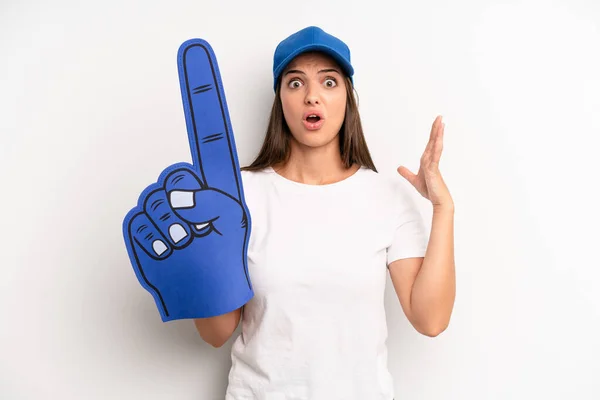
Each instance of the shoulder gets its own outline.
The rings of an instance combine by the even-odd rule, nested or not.
[[[271,168],[268,167],[261,170],[253,171],[244,170],[240,170],[240,174],[242,182],[242,186],[245,194],[252,196],[255,196],[262,193],[265,193],[265,189],[271,177],[272,172]]]
[[[415,196],[416,192],[412,186],[401,176],[396,171],[390,172],[377,172],[365,168],[363,171],[363,179],[362,186],[369,193],[372,198],[382,206],[382,210],[395,210],[395,212],[406,208],[415,206]]]
[[[263,181],[268,177],[271,170],[269,167],[256,171],[240,170],[240,174],[242,181],[243,185],[250,184],[248,185],[255,184],[258,182]]]
[[[390,195],[401,190],[403,185],[401,181],[402,177],[397,174],[393,174],[382,172],[376,172],[368,168],[363,167],[361,170],[362,175],[362,179],[361,183],[364,187],[368,187],[371,191],[376,191],[381,194],[386,194]]]

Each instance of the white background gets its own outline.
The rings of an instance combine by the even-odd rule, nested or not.
[[[231,341],[217,350],[200,340],[190,320],[162,323],[151,296],[138,284],[126,254],[120,223],[146,185],[154,181],[166,166],[190,160],[176,64],[177,47],[187,39],[201,36],[212,44],[220,66],[241,164],[249,163],[261,145],[272,100],[271,65],[274,48],[282,38],[308,25],[318,25],[346,41],[352,49],[356,85],[368,143],[380,172],[392,175],[401,163],[416,171],[435,115],[442,114],[447,124],[441,170],[456,203],[457,300],[450,327],[437,338],[422,337],[409,325],[388,281],[389,364],[395,380],[396,399],[600,399],[600,297],[598,151],[600,131],[600,4],[595,1],[429,1],[396,3],[377,1],[195,1],[170,3],[163,1],[34,2],[2,0],[0,10],[0,207],[2,214],[0,236],[0,399],[223,399],[227,378]],[[430,205],[415,192],[425,219],[430,221]]]

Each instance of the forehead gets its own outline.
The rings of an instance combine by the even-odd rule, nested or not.
[[[283,72],[293,69],[303,69],[316,68],[320,69],[325,68],[334,68],[341,72],[341,69],[334,59],[326,54],[319,52],[308,52],[299,55],[292,60],[287,66]]]

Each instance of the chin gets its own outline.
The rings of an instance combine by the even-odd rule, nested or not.
[[[318,131],[308,131],[304,130],[298,135],[294,135],[295,140],[299,143],[304,146],[316,148],[325,146],[336,140],[338,135],[329,133],[322,133]]]

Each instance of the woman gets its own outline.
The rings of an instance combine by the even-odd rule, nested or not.
[[[255,161],[242,170],[245,198],[252,217],[252,233],[248,250],[248,267],[256,296],[241,309],[218,317],[196,320],[196,326],[203,339],[217,348],[227,341],[236,328],[243,312],[241,335],[234,342],[226,399],[324,399],[389,400],[393,398],[393,383],[387,367],[387,330],[384,306],[384,288],[388,269],[404,313],[418,332],[433,337],[444,331],[449,322],[455,295],[453,248],[453,201],[438,169],[444,126],[439,117],[435,120],[417,175],[400,166],[398,170],[434,207],[432,230],[428,236],[417,209],[402,185],[378,174],[366,144],[354,95],[349,49],[341,40],[315,27],[309,27],[290,36],[278,45],[274,58],[274,80],[275,98],[264,143]]]

